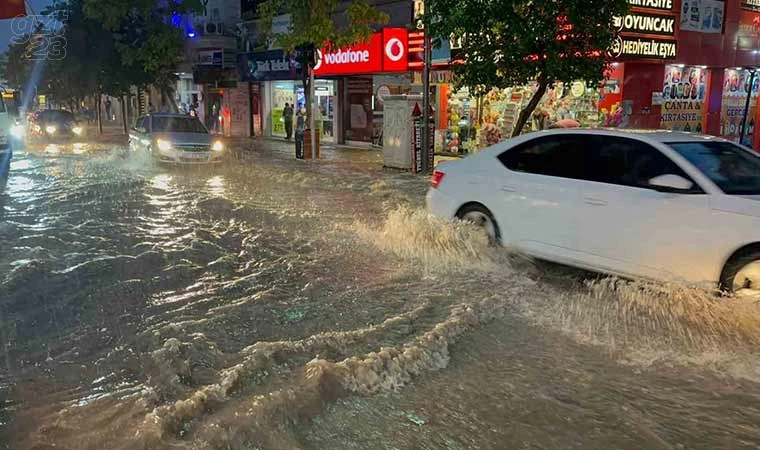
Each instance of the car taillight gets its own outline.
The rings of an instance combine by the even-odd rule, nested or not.
[[[431,184],[432,188],[437,188],[440,184],[445,174],[444,172],[439,171],[435,171],[431,179]]]

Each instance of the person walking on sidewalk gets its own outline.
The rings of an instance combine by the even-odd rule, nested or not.
[[[286,139],[289,140],[291,139],[293,132],[293,108],[290,104],[286,103],[283,110],[283,117],[284,125],[286,133]]]

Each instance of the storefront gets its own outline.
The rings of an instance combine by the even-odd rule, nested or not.
[[[755,119],[757,115],[758,79],[757,74],[753,77],[749,70],[740,68],[724,69],[722,96],[722,108],[721,113],[720,136],[735,142],[739,142],[744,114],[746,108],[748,120],[742,144],[751,145],[754,139]]]
[[[409,85],[409,78],[396,80],[394,74],[407,72],[407,30],[399,28],[386,28],[372,36],[368,42],[341,49],[325,48],[317,50],[318,62],[314,68],[315,80],[314,118],[316,126],[323,141],[370,145],[379,142],[382,126],[382,95],[399,92],[399,85]],[[261,128],[265,136],[286,137],[284,113],[285,104],[296,105],[296,110],[305,107],[305,93],[303,88],[301,67],[292,55],[287,55],[281,50],[239,54],[238,67],[241,80],[260,84],[260,115],[263,123]]]
[[[286,104],[294,108],[293,124],[300,110],[305,111],[306,99],[302,81],[291,81],[272,81],[264,82],[265,90],[270,94],[267,102],[269,113],[269,121],[270,127],[268,135],[274,137],[286,137],[285,119],[283,113]],[[337,110],[337,82],[333,80],[316,79],[315,84],[315,126],[320,131],[323,141],[333,142],[334,138],[334,127]]]

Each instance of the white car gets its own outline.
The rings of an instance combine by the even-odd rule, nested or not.
[[[213,163],[222,161],[224,146],[221,140],[213,137],[202,123],[195,117],[183,114],[161,113],[157,113],[139,117],[129,134],[130,149],[134,151],[148,151],[156,161],[188,164]]]
[[[748,149],[715,137],[667,131],[579,130],[539,131],[505,141],[459,161],[442,163],[436,168],[426,200],[429,212],[437,216],[467,220],[483,226],[492,240],[538,258],[600,272],[627,277],[684,281],[691,284],[716,283],[726,291],[760,287],[760,157]]]

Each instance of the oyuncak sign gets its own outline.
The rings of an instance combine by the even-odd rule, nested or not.
[[[628,33],[651,34],[673,36],[675,32],[676,17],[672,15],[655,14],[645,13],[631,13],[621,17],[616,17],[613,21],[613,25],[619,32]]]
[[[316,62],[313,68],[315,75],[340,75],[403,71],[407,70],[408,60],[408,35],[407,30],[400,28],[386,28],[380,33],[373,34],[369,41],[344,48],[334,48],[326,46],[316,51]]]

